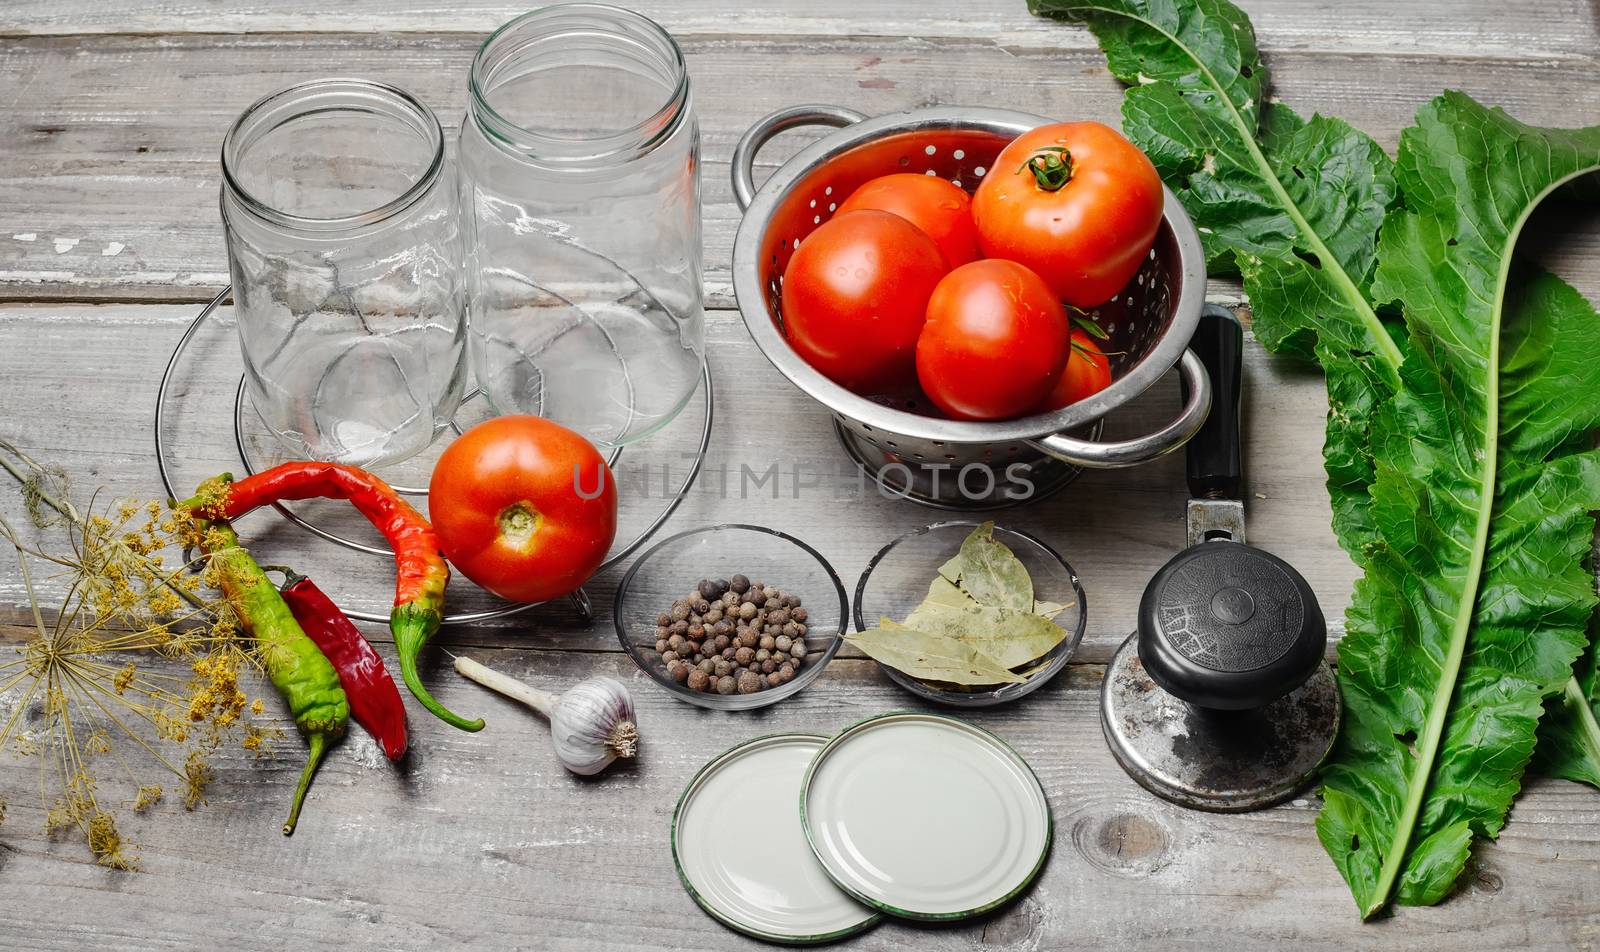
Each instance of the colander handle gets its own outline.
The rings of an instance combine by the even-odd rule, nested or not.
[[[1187,443],[1200,429],[1208,417],[1212,400],[1212,386],[1204,365],[1194,351],[1185,349],[1179,364],[1187,398],[1178,417],[1156,432],[1125,441],[1107,443],[1082,440],[1058,434],[1027,441],[1032,446],[1051,456],[1081,467],[1101,469],[1123,468],[1143,464],[1175,450]]]
[[[845,127],[866,119],[866,115],[847,108],[823,104],[803,104],[776,111],[759,120],[746,131],[737,144],[731,161],[732,183],[736,201],[741,211],[749,207],[755,196],[757,189],[753,179],[755,158],[760,149],[775,136],[789,129],[805,125],[822,125],[836,127]]]

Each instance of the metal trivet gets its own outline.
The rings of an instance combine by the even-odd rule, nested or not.
[[[714,418],[713,384],[707,363],[702,370],[702,382],[705,389],[705,412],[698,449],[678,487],[659,514],[631,540],[608,556],[595,575],[606,572],[636,553],[675,512],[698,477],[709,446]],[[154,439],[158,472],[167,496],[175,499],[187,496],[177,491],[171,479],[163,429],[169,390],[178,362],[205,321],[231,296],[231,284],[209,301],[187,327],[170,356],[159,384],[155,408]],[[309,522],[279,502],[271,506],[293,524],[311,534],[351,550],[392,559],[393,550],[350,539]],[[441,625],[478,623],[518,614],[544,603],[507,603],[504,607],[444,615]],[[242,467],[249,474],[257,472],[244,437],[245,376],[241,374],[235,396],[233,418],[235,443]],[[592,603],[582,588],[569,596],[578,614],[586,620],[592,616]],[[387,624],[390,615],[345,609],[345,614],[355,620]],[[405,496],[426,497],[426,488],[391,485]],[[615,467],[623,451],[619,446],[608,455],[607,465]],[[464,397],[463,405],[481,395],[475,388]],[[459,436],[463,429],[453,419],[450,427]]]

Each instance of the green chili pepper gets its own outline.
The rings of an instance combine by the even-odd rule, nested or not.
[[[235,609],[244,628],[255,638],[268,676],[287,703],[296,724],[309,743],[309,755],[295,791],[291,811],[282,831],[287,836],[294,832],[307,791],[329,745],[344,735],[351,709],[335,668],[299,625],[276,587],[242,546],[232,526],[224,521],[201,521],[202,548],[214,557],[222,590]]]

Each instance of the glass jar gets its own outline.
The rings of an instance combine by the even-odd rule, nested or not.
[[[648,436],[681,412],[699,383],[704,357],[698,152],[699,138],[683,55],[670,34],[637,13],[601,4],[573,3],[543,8],[514,19],[485,40],[471,68],[469,112],[462,126],[459,148],[473,368],[480,388],[496,411],[538,414],[564,424],[603,446],[620,446]]]
[[[292,456],[380,467],[424,450],[455,413],[462,396],[465,374],[465,301],[460,279],[461,243],[455,179],[446,166],[443,130],[433,113],[414,97],[392,86],[359,80],[329,79],[295,85],[257,101],[236,120],[223,141],[221,202],[248,393],[261,420]]]

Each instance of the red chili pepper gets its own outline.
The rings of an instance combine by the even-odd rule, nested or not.
[[[227,473],[203,482],[196,496],[182,504],[208,518],[232,519],[259,506],[285,500],[313,498],[347,499],[385,536],[394,551],[397,567],[397,591],[390,621],[406,685],[423,706],[445,722],[466,731],[482,730],[483,719],[468,720],[450,711],[431,696],[420,681],[416,659],[426,641],[439,628],[449,571],[430,523],[382,480],[362,469],[333,463],[302,461],[282,464],[235,483]]]
[[[352,717],[377,740],[390,761],[399,761],[407,749],[407,730],[404,704],[396,686],[380,657],[355,626],[326,594],[308,578],[285,569],[286,583],[280,593],[305,634],[312,639],[335,668],[348,699]]]

